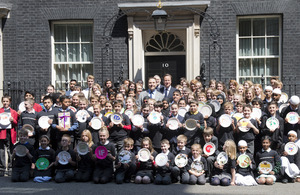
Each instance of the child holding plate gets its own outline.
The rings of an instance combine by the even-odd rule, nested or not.
[[[194,144],[191,146],[191,150],[192,156],[189,158],[187,168],[189,174],[189,184],[193,185],[197,184],[201,185],[205,185],[206,181],[205,177],[205,173],[207,170],[207,163],[205,158],[201,156],[202,152],[202,149],[200,144]]]
[[[256,168],[255,162],[252,155],[251,154],[247,152],[247,142],[243,140],[240,140],[238,143],[238,149],[239,151],[237,161],[235,180],[235,184],[241,186],[252,186],[257,185],[257,183],[254,178],[253,172]]]
[[[281,168],[281,162],[280,157],[276,151],[270,148],[271,144],[271,138],[268,136],[263,136],[262,139],[262,150],[257,152],[256,155],[255,159],[256,163],[258,166],[258,176],[256,180],[258,184],[262,184],[273,185],[277,179],[279,175],[279,172]]]
[[[50,181],[52,178],[53,171],[53,167],[55,160],[55,151],[49,146],[50,140],[50,138],[46,135],[42,135],[39,140],[40,146],[39,148],[35,150],[32,167],[30,168],[34,169],[34,177],[33,181],[41,183],[44,182]]]

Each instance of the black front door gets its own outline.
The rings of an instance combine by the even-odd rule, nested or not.
[[[179,84],[179,79],[182,77],[186,77],[186,64],[185,55],[178,55],[174,56],[146,56],[145,59],[145,80],[147,81],[149,77],[153,77],[154,75],[158,75],[162,78],[165,74],[171,74],[172,76],[172,86]]]

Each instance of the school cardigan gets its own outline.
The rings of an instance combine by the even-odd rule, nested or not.
[[[56,167],[57,170],[75,170],[76,166],[71,165],[70,163],[63,165],[58,162],[57,166]],[[70,154],[72,161],[76,162],[76,154],[73,150],[69,148],[70,149],[65,152],[68,152]],[[55,154],[56,158],[60,152],[65,151],[61,149],[58,149]]]
[[[32,160],[27,157],[29,156],[25,155],[24,157],[20,157],[16,155],[15,156],[13,160],[13,167],[21,168],[27,166],[29,166],[30,167]],[[21,144],[19,141],[17,144],[15,144],[13,148],[15,149],[18,145],[22,145],[26,147],[29,151],[32,156],[34,156],[34,147],[30,144],[27,142],[25,144]]]
[[[187,146],[191,146],[194,142],[197,137],[199,138],[203,132],[204,128],[204,119],[203,115],[199,112],[195,113],[197,114],[192,114],[191,112],[187,112],[184,117],[184,121],[186,121],[188,119],[194,119],[200,124],[200,128],[196,128],[196,129],[191,131],[186,129],[184,129],[183,133],[180,134],[185,134],[183,135],[187,136]]]
[[[0,132],[0,140],[2,139],[6,139],[7,137],[7,131],[10,131],[11,138],[10,138],[12,143],[15,144],[16,142],[17,132],[16,134],[16,129],[18,121],[18,115],[16,111],[11,108],[8,109],[10,110],[5,110],[4,108],[0,108],[0,113],[6,112],[10,112],[12,117],[13,117],[13,121],[11,122],[12,126],[12,128],[10,129],[1,129]]]
[[[123,128],[121,128],[116,125],[110,128],[107,129],[109,129],[109,133],[110,135],[109,140],[110,140],[115,142],[124,140],[127,136],[128,138],[128,131],[131,131],[131,123],[129,117],[123,113],[121,113],[123,119],[122,122],[123,126],[124,124]],[[110,117],[108,117],[107,121],[108,125],[111,121]]]
[[[97,157],[95,164],[96,167],[103,168],[113,168],[113,162],[115,161],[111,160],[107,155],[105,159],[98,159]],[[107,149],[108,153],[109,154],[110,154],[114,157],[116,156],[115,152],[115,148],[114,143],[110,142],[107,142],[109,143],[102,145],[104,144],[98,143],[93,148],[93,153],[95,153],[96,148],[99,146],[103,146]]]
[[[263,150],[257,152],[256,155],[255,160],[257,165],[259,165],[259,163],[263,161],[267,161],[270,162],[273,168],[272,172],[273,170],[276,176],[277,174],[278,176],[281,166],[281,162],[280,157],[276,151],[269,148],[267,151]]]
[[[45,158],[49,161],[49,165],[54,162],[55,162],[55,151],[49,147],[45,148],[47,149],[42,149],[40,146],[39,148],[35,150],[34,158],[33,159],[33,163],[37,163],[35,162],[40,158]],[[53,166],[45,170],[39,170],[36,168],[34,172],[34,175],[37,176],[51,176],[52,172]]]

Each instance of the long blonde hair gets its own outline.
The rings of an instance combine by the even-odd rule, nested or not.
[[[81,141],[83,141],[83,138],[82,137],[84,133],[86,134],[89,139],[89,141],[87,143],[89,147],[92,147],[93,143],[94,144],[92,140],[92,136],[90,131],[86,129],[86,130],[83,131],[81,135]]]
[[[225,151],[229,158],[233,160],[236,159],[236,152],[237,148],[235,142],[232,140],[230,139],[228,140],[224,143],[225,147]]]

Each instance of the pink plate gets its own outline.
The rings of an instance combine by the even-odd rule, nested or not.
[[[100,146],[96,148],[95,153],[97,158],[100,159],[105,159],[108,153],[107,149],[103,146]]]

